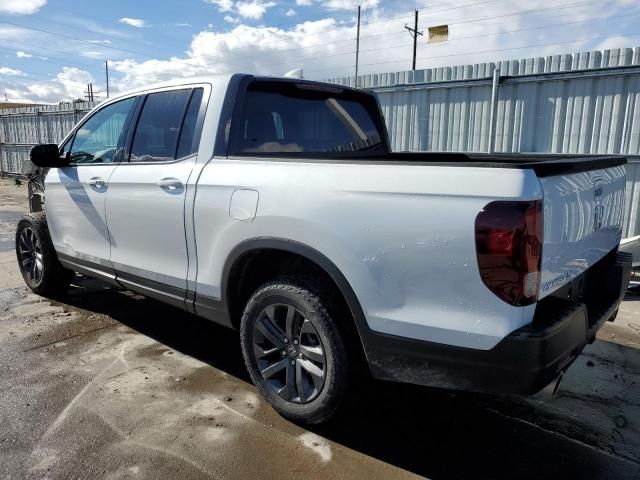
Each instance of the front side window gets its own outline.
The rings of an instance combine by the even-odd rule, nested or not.
[[[110,163],[115,161],[118,145],[122,144],[125,122],[135,101],[133,97],[106,106],[94,114],[80,126],[75,135],[71,144],[70,155],[70,164]]]
[[[261,154],[276,153],[319,153],[347,155],[352,153],[381,150],[386,148],[383,142],[380,128],[375,121],[380,117],[376,102],[370,95],[338,88],[316,87],[305,84],[300,84],[269,82],[255,82],[248,87],[240,123],[236,127],[234,153],[257,153]]]
[[[176,160],[181,128],[192,92],[192,89],[186,89],[148,94],[138,121],[131,149],[130,162],[163,162]]]

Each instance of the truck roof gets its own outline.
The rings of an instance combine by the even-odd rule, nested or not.
[[[290,77],[263,75],[257,75],[238,72],[239,73],[201,75],[175,78],[161,82],[157,82],[120,92],[110,97],[108,101],[118,98],[151,90],[178,86],[183,85],[189,85],[207,83],[222,83],[226,86],[232,77],[237,75],[254,77],[259,80],[277,80],[314,83],[318,84],[322,84],[343,90],[357,90],[355,88],[332,84],[325,82]]]
[[[117,98],[156,89],[183,85],[198,84],[205,83],[222,82],[227,83],[234,74],[211,74],[207,75],[203,75],[184,77],[180,77],[160,82],[157,82],[119,92],[108,99],[110,101],[115,98]]]

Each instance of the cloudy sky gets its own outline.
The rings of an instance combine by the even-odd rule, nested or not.
[[[419,9],[419,30],[442,24],[449,24],[449,42],[428,44],[425,37],[419,37],[417,68],[423,68],[538,56],[587,50],[640,46],[640,1],[636,0],[433,0],[155,0],[89,2],[85,0],[0,0],[0,100],[52,103],[83,97],[87,82],[94,82],[94,90],[105,92],[104,62],[109,61],[111,90],[117,91],[173,77],[207,73],[242,72],[280,75],[297,68],[304,68],[305,78],[320,79],[353,74],[355,62],[355,31],[357,5],[362,4],[360,71],[364,73],[399,71],[411,69],[412,40],[404,25],[413,25],[414,10]]]

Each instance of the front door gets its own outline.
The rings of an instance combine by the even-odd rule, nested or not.
[[[45,181],[45,203],[49,230],[56,250],[62,259],[71,260],[84,266],[110,271],[110,245],[105,213],[105,201],[109,186],[109,180],[116,167],[118,159],[118,148],[123,144],[127,122],[136,98],[129,98],[108,105],[94,113],[84,121],[62,147],[62,155],[69,155],[70,163],[68,167],[50,170]]]
[[[185,232],[185,201],[187,184],[196,162],[197,144],[194,133],[202,96],[202,89],[183,89],[152,93],[146,96],[131,142],[129,162],[120,164],[110,177],[106,208],[111,242],[111,263],[117,274],[118,281],[124,285],[143,292],[149,296],[182,306],[184,302],[187,285],[188,256]]]

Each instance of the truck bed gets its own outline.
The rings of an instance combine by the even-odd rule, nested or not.
[[[401,152],[384,155],[385,160],[396,162],[406,162],[412,164],[423,163],[428,165],[497,168],[533,169],[538,177],[602,169],[626,164],[626,158],[622,156],[565,154],[534,153],[530,154],[503,154],[431,152],[420,153]]]

